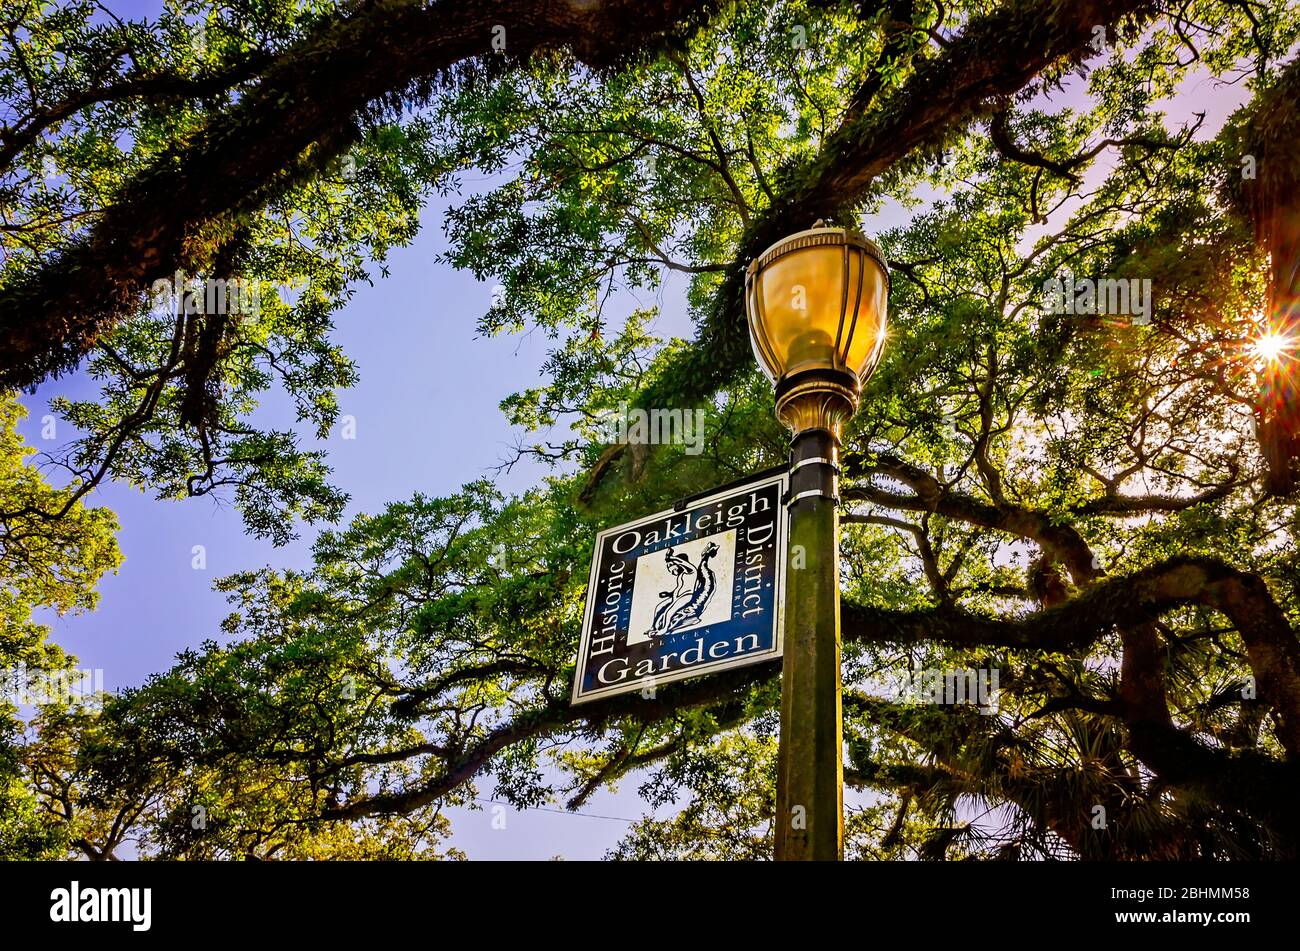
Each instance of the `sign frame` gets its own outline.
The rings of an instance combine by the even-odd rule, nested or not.
[[[784,602],[788,554],[789,518],[785,503],[789,485],[788,467],[783,465],[755,473],[736,481],[683,499],[670,508],[601,530],[595,539],[571,693],[571,705],[585,704],[628,693],[639,692],[682,680],[755,664],[779,660],[784,654]],[[606,541],[622,534],[673,520],[742,495],[769,491],[773,486],[776,490],[773,500],[775,538],[772,550],[771,643],[768,647],[730,656],[706,659],[665,672],[639,676],[605,687],[583,689],[591,656],[592,641],[599,626],[597,607]],[[671,545],[659,542],[655,555],[717,536],[737,533],[724,525],[701,533],[698,529],[691,533],[693,539]],[[688,631],[704,631],[718,624],[736,624],[734,613],[725,621],[703,624]],[[620,633],[625,654],[631,625]],[[635,563],[651,553],[634,557],[632,581],[635,586]],[[730,594],[734,594],[738,582],[733,574]],[[732,552],[738,558],[738,548]]]

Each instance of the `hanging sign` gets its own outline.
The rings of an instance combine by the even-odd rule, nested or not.
[[[572,696],[574,705],[626,692],[644,691],[649,697],[657,685],[781,657],[781,613],[786,561],[785,472],[768,473],[723,488],[686,505],[609,529],[597,535]]]

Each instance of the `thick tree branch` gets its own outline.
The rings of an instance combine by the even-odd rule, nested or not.
[[[1247,647],[1248,660],[1258,684],[1260,698],[1277,712],[1280,742],[1292,757],[1300,752],[1300,642],[1262,579],[1214,559],[1180,556],[1127,576],[1115,576],[1096,582],[1061,605],[1015,620],[987,618],[954,608],[941,607],[921,612],[906,612],[846,603],[841,606],[844,639],[903,644],[939,641],[962,646],[993,646],[1050,651],[1077,650],[1116,628],[1137,629],[1174,607],[1196,604],[1223,612],[1233,623]],[[1148,687],[1137,687],[1138,693],[1150,694]],[[1148,720],[1152,711],[1142,708]]]
[[[701,327],[698,344],[683,353],[658,385],[663,392],[646,394],[646,405],[675,405],[670,399],[701,398],[734,379],[751,361],[743,305],[744,273],[749,261],[786,234],[810,227],[816,219],[836,220],[847,217],[881,175],[915,152],[936,147],[970,122],[992,111],[1006,96],[1020,90],[1044,68],[1063,58],[1082,59],[1096,52],[1092,45],[1095,26],[1111,26],[1128,15],[1148,16],[1155,5],[1146,0],[1080,0],[1065,5],[1052,0],[1016,0],[974,21],[938,57],[921,63],[900,90],[879,103],[869,96],[870,109],[851,110],[815,158],[801,168],[785,170],[776,201],[747,228],[732,264],[715,293],[711,311]]]
[[[1177,558],[1125,577],[1112,577],[1095,583],[1065,604],[1016,620],[988,618],[945,606],[927,611],[899,611],[846,603],[841,607],[844,640],[904,644],[938,641],[963,646],[996,646],[1047,651],[1078,650],[1120,626],[1136,627],[1175,607],[1196,603],[1222,611],[1233,621],[1247,645],[1261,699],[1278,711],[1279,734],[1290,751],[1300,719],[1300,654],[1294,633],[1261,580],[1212,558]],[[515,742],[568,731],[595,732],[616,721],[655,723],[674,717],[682,710],[707,707],[719,722],[736,724],[751,714],[749,697],[752,687],[776,679],[775,665],[760,665],[660,688],[650,700],[634,693],[606,700],[597,705],[573,707],[559,699],[518,715],[488,732],[448,764],[437,777],[414,789],[357,798],[321,814],[325,819],[352,819],[367,815],[407,812],[433,803],[486,768],[496,754]]]
[[[391,0],[370,5],[351,17],[330,19],[315,34],[279,56],[263,71],[260,82],[226,110],[214,114],[198,135],[173,145],[121,191],[88,233],[41,267],[11,281],[0,295],[0,386],[33,386],[48,375],[73,368],[101,333],[138,306],[150,282],[178,270],[202,274],[238,222],[342,152],[354,140],[356,116],[373,103],[401,93],[416,81],[439,74],[466,58],[492,56],[494,28],[506,25],[506,56],[520,59],[541,48],[567,46],[586,64],[604,68],[679,31],[678,23],[712,9],[712,0],[593,0],[589,3],[464,0],[430,3]]]
[[[982,527],[1020,536],[1036,542],[1046,553],[1066,566],[1077,584],[1085,584],[1100,576],[1092,551],[1077,530],[1070,526],[1060,524],[1044,513],[1009,502],[995,504],[952,489],[921,468],[890,454],[879,454],[871,465],[853,457],[845,456],[846,475],[864,479],[877,475],[893,478],[914,491],[914,495],[904,495],[875,486],[866,481],[857,482],[842,489],[842,497],[846,500],[866,501],[889,509],[934,513]]]
[[[542,706],[520,714],[488,732],[432,780],[417,788],[356,798],[340,806],[321,812],[322,819],[354,819],[369,815],[403,813],[432,804],[482,771],[497,753],[516,742],[566,731],[596,731],[619,719],[652,724],[673,717],[682,710],[706,707],[721,721],[736,722],[746,705],[750,687],[775,677],[776,669],[770,663],[723,673],[716,676],[660,687],[652,698],[644,698],[638,693],[626,694],[591,705],[570,706],[567,699],[555,699]]]
[[[0,172],[7,170],[18,155],[33,144],[46,132],[91,106],[139,99],[161,100],[201,98],[220,93],[253,79],[270,59],[259,51],[251,51],[239,61],[220,71],[192,77],[174,73],[128,74],[103,85],[79,90],[60,101],[36,108],[15,124],[0,130]]]

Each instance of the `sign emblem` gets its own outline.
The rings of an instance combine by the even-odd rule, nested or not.
[[[574,704],[628,692],[643,691],[676,680],[781,657],[781,614],[786,558],[786,515],[782,501],[788,480],[784,471],[764,474],[722,488],[688,504],[606,530],[597,535],[572,698]]]

